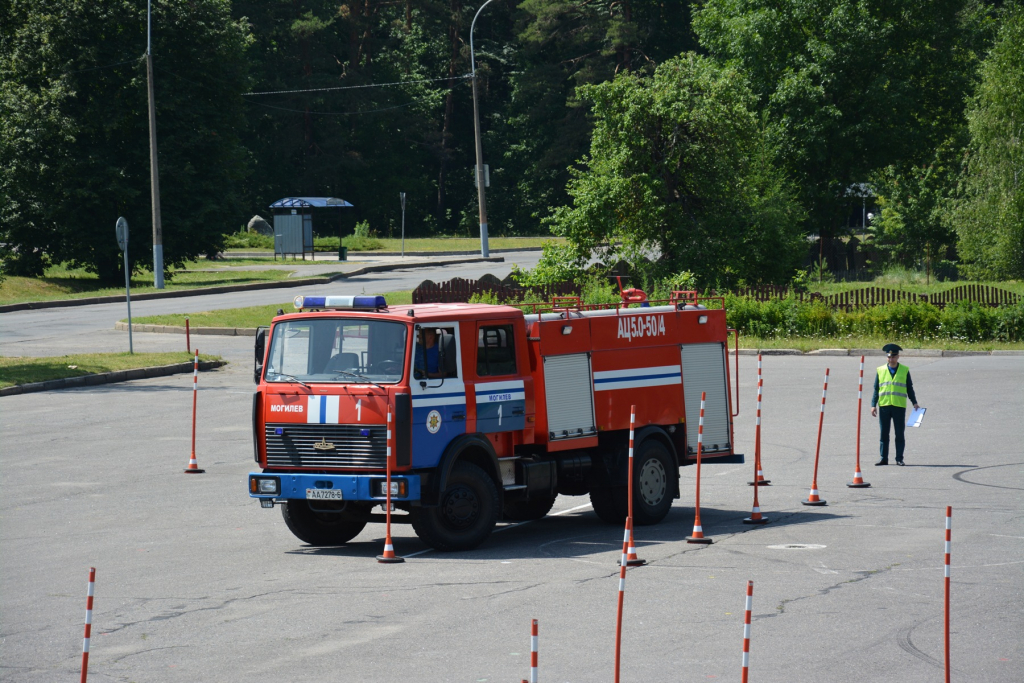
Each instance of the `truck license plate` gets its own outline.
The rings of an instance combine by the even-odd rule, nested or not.
[[[306,489],[306,499],[331,500],[343,500],[343,493],[341,490],[329,489]]]

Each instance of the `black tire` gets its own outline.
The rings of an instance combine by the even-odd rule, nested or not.
[[[673,478],[673,459],[664,445],[656,439],[650,438],[640,444],[634,454],[633,509],[635,525],[649,525],[659,523],[669,512],[675,492],[675,484]],[[604,522],[617,525],[624,523],[627,513],[628,487],[608,485],[602,476],[595,484],[590,493],[590,499],[596,514]]]
[[[411,511],[411,521],[414,530],[423,541],[437,550],[446,551],[467,550],[477,547],[489,536],[497,521],[499,505],[498,491],[493,481],[480,467],[468,462],[456,462],[449,476],[446,490],[439,496],[439,504],[435,507],[413,507]]]
[[[286,525],[297,538],[313,546],[330,546],[343,545],[358,535],[365,527],[367,522],[341,512],[319,512],[311,509],[305,500],[293,499],[281,505],[282,515]]]
[[[635,525],[651,525],[660,522],[670,512],[675,492],[674,463],[670,452],[659,440],[651,438],[642,442],[634,455],[633,509]]]
[[[624,521],[627,513],[626,498],[626,488],[621,486],[613,486],[602,483],[594,485],[590,492],[590,498],[594,511],[601,520],[609,524],[621,525]]]
[[[555,497],[535,497],[527,500],[506,501],[503,510],[503,519],[511,521],[526,521],[539,520],[546,516],[553,506],[555,501]]]

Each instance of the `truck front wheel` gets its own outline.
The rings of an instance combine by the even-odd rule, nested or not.
[[[498,512],[498,493],[495,484],[480,467],[468,462],[457,462],[449,475],[446,488],[439,498],[439,504],[435,507],[414,507],[411,511],[411,520],[413,528],[419,537],[430,546],[443,551],[469,550],[476,547],[486,539],[496,524]]]
[[[342,512],[319,512],[310,508],[306,500],[292,499],[281,506],[283,519],[291,532],[299,539],[313,546],[328,546],[343,545],[358,535],[366,525],[366,521],[355,518]]]

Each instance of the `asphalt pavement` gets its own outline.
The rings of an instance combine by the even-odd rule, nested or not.
[[[76,679],[79,671],[88,568],[97,567],[89,681],[517,681],[529,677],[530,619],[539,619],[540,680],[581,682],[612,679],[621,529],[600,523],[583,497],[562,497],[544,521],[503,527],[475,551],[445,554],[428,549],[403,525],[394,526],[394,545],[405,564],[379,565],[384,528],[374,523],[344,548],[307,547],[288,532],[278,510],[263,510],[246,494],[246,476],[252,467],[250,338],[218,337],[207,350],[240,362],[200,376],[196,456],[205,475],[182,474],[190,454],[191,378],[187,375],[0,398],[0,680],[22,683]],[[953,506],[951,656],[954,680],[1005,683],[1021,681],[1024,623],[1024,456],[1024,357],[908,358],[920,402],[929,409],[922,428],[908,430],[907,467],[873,467],[878,427],[863,405],[862,466],[871,489],[849,489],[856,451],[857,357],[782,356],[764,358],[763,468],[772,485],[759,491],[761,510],[772,522],[757,528],[741,523],[751,513],[753,464],[707,466],[702,473],[702,523],[713,545],[696,547],[681,540],[692,531],[695,467],[682,470],[683,495],[662,525],[636,528],[637,552],[650,564],[627,572],[623,629],[622,680],[697,681],[740,678],[745,582],[754,581],[749,680],[798,682],[935,681],[943,677],[943,511]],[[3,315],[3,354],[16,347],[57,350],[48,334],[65,314],[65,344],[98,348],[125,343],[125,335],[109,329],[122,312],[111,306],[79,318],[75,309]],[[754,437],[755,358],[742,356],[736,442],[750,456]],[[824,368],[831,368],[817,483],[826,507],[804,507],[813,472]],[[136,335],[157,346],[183,343],[177,335]],[[366,291],[407,288],[373,279]],[[26,329],[11,339],[12,318]]]

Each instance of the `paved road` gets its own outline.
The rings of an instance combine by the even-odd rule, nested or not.
[[[529,619],[540,619],[540,667],[543,681],[611,680],[621,530],[601,524],[582,498],[559,497],[554,515],[535,523],[503,528],[478,550],[450,555],[428,551],[405,526],[396,526],[394,544],[407,563],[382,567],[372,557],[382,551],[383,528],[373,524],[345,548],[315,550],[289,534],[277,510],[262,510],[244,494],[246,475],[252,465],[249,367],[240,363],[200,377],[197,458],[207,474],[187,475],[192,378],[185,376],[0,398],[0,680],[22,683],[73,680],[79,667],[87,567],[97,567],[90,681],[516,681],[529,676]],[[764,468],[773,485],[761,491],[761,507],[773,523],[756,529],[740,523],[750,513],[752,465],[707,467],[702,475],[703,526],[716,543],[702,548],[680,540],[692,530],[693,467],[683,470],[684,495],[662,525],[637,529],[639,554],[651,564],[628,572],[622,661],[624,680],[701,681],[739,678],[745,583],[755,581],[750,680],[798,682],[941,681],[943,517],[945,505],[953,505],[953,680],[1016,683],[1020,678],[1024,625],[1024,484],[1023,357],[913,358],[912,368],[919,399],[930,410],[922,428],[910,432],[906,467],[871,467],[875,428],[865,412],[863,468],[872,489],[847,489],[854,463],[857,358],[802,357],[765,358]],[[824,367],[832,368],[818,483],[828,507],[804,508],[812,471]],[[742,409],[737,436],[739,448],[752,452],[755,359],[741,356]],[[248,359],[248,340],[212,337],[228,351]]]
[[[410,269],[362,275],[324,285],[280,289],[258,290],[191,297],[136,301],[131,304],[133,317],[202,311],[280,303],[287,307],[295,295],[378,293],[412,289],[425,279],[440,281],[458,277],[474,280],[489,272],[502,279],[510,273],[513,263],[525,268],[535,267],[541,252],[503,253],[504,263],[475,263],[450,265],[437,269]],[[116,321],[128,317],[125,303],[21,311],[0,314],[0,356],[34,356],[61,355],[73,352],[102,352],[127,350],[127,333],[112,330]],[[184,346],[180,335],[135,334],[134,340],[136,351],[176,350]],[[197,342],[213,346],[200,337]]]

